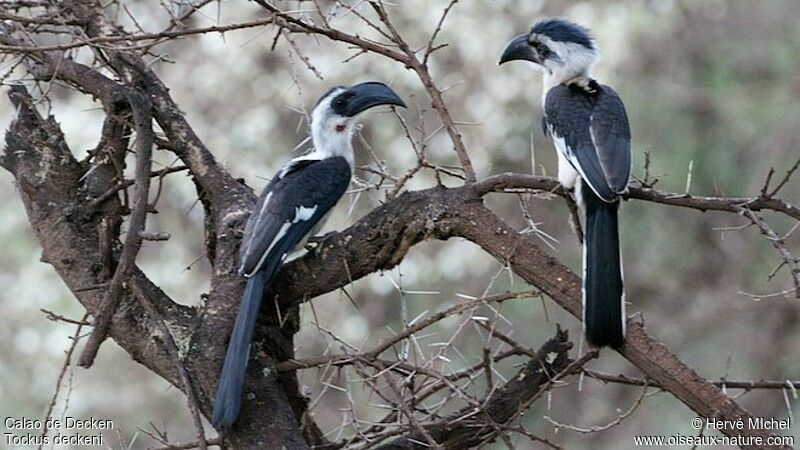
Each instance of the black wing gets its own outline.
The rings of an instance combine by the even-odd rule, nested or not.
[[[609,202],[614,201],[617,195],[626,190],[630,172],[630,130],[624,106],[620,98],[610,87],[593,83],[590,89],[560,85],[553,88],[549,91],[545,100],[545,118],[555,139],[564,139],[564,155],[600,199]]]
[[[626,191],[630,175],[631,159],[630,143],[631,139],[629,124],[624,105],[621,99],[615,91],[609,87],[603,85],[595,103],[595,108],[591,118],[591,133],[599,159],[609,185],[614,192],[621,193]]]
[[[241,262],[239,273],[245,276],[250,276],[258,270],[265,270],[269,279],[288,254],[336,204],[348,187],[351,176],[350,166],[344,158],[335,157],[321,160],[306,160],[302,159],[290,161],[275,177],[264,190],[247,222],[240,252]]]

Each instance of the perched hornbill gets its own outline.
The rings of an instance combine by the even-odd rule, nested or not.
[[[614,90],[590,78],[590,70],[598,58],[598,52],[593,39],[586,28],[562,19],[551,19],[538,22],[529,32],[515,38],[506,46],[499,64],[514,60],[528,60],[544,72],[543,106],[544,112],[542,124],[545,133],[552,137],[558,154],[558,178],[564,189],[574,190],[575,196],[585,213],[585,224],[583,290],[583,319],[588,342],[596,346],[621,347],[625,332],[625,301],[622,264],[619,245],[617,214],[620,196],[626,194],[630,171],[630,130],[623,102]]]
[[[357,115],[377,105],[394,105],[406,107],[398,95],[382,82],[366,82],[349,87],[336,86],[322,96],[314,107],[311,119],[311,133],[313,147],[310,151],[287,162],[271,180],[261,195],[247,222],[240,250],[240,274],[247,280],[214,399],[212,421],[215,427],[229,427],[235,422],[239,414],[250,345],[264,290],[291,251],[321,228],[329,212],[347,190],[353,170],[354,156],[351,142]]]

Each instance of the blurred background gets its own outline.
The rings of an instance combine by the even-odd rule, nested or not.
[[[782,175],[800,154],[800,1],[752,2],[708,1],[497,1],[457,3],[444,25],[438,41],[450,44],[434,54],[429,65],[461,129],[480,177],[506,171],[555,175],[555,154],[540,128],[541,77],[522,63],[495,65],[505,43],[544,16],[564,16],[592,28],[603,56],[594,77],[615,87],[626,103],[633,133],[634,175],[643,176],[644,151],[651,152],[650,172],[659,178],[657,188],[683,194],[691,165],[690,194],[756,196],[771,165]],[[650,333],[706,378],[735,380],[800,379],[800,303],[791,295],[756,300],[742,293],[772,294],[792,287],[785,267],[770,280],[766,277],[781,261],[769,242],[737,215],[697,211],[629,200],[620,215],[630,313],[640,313]],[[320,38],[295,35],[290,38],[324,79],[311,72],[284,38],[271,52],[275,29],[256,28],[219,35],[194,36],[158,47],[167,56],[152,63],[200,136],[225,167],[257,191],[308,136],[304,113],[329,86],[374,79],[389,82],[411,107],[400,112],[418,138],[425,135],[435,164],[458,163],[418,80],[400,65],[370,53],[343,64],[355,51]],[[298,357],[311,357],[341,350],[320,327],[365,350],[423,313],[438,311],[459,301],[458,296],[527,288],[498,262],[470,243],[455,239],[417,245],[397,269],[358,280],[346,289],[354,301],[337,291],[303,306],[303,327],[296,340]],[[0,318],[0,416],[41,418],[49,403],[75,326],[47,320],[41,307],[78,320],[85,313],[50,267],[39,261],[40,251],[9,173],[0,170]],[[172,441],[193,440],[193,431],[183,395],[108,340],[92,370],[68,369],[54,415],[112,419],[116,428],[105,437],[107,447],[139,449],[157,444],[141,430],[165,430]],[[631,407],[641,388],[602,384],[587,378],[540,399],[521,420],[529,430],[566,448],[628,448],[639,434],[698,434],[689,424],[695,413],[667,393],[648,396],[632,415],[608,431],[586,434],[556,428],[541,416],[584,428],[609,423]],[[177,302],[195,306],[208,288],[208,264],[204,256],[202,213],[193,184],[182,173],[166,177],[157,215],[150,215],[148,229],[172,233],[167,242],[146,242],[138,260],[139,266]],[[581,325],[552,302],[535,300],[504,303],[497,327],[528,347],[538,348],[561,324],[578,344]],[[357,164],[369,165],[380,159],[393,174],[400,176],[417,160],[399,122],[388,112],[366,115],[361,133],[372,152],[357,138]],[[99,138],[104,113],[92,99],[55,85],[50,88],[50,107],[74,152],[81,159]],[[442,340],[455,339],[443,368],[453,371],[480,361],[488,338],[481,328],[449,318],[419,337],[416,357],[423,358]],[[576,271],[582,255],[563,200],[530,199],[528,211],[542,233],[542,245]],[[350,414],[346,392],[324,388],[318,369],[302,371],[301,382],[315,403],[314,418],[332,440],[352,435],[353,427],[337,428]],[[446,1],[402,0],[389,9],[400,33],[415,46],[425,46]],[[786,418],[799,406],[793,391],[728,391],[756,416]],[[354,187],[326,227],[342,230],[381,202],[383,191]],[[263,17],[255,5],[215,1],[187,24],[200,27]],[[366,388],[343,374],[325,380],[350,390],[360,419],[377,420],[385,414]],[[162,30],[169,18],[156,0],[124,2],[146,31]],[[526,226],[518,195],[488,196],[488,205],[520,229]],[[640,377],[639,371],[613,352],[606,351],[589,368]],[[368,28],[343,8],[331,25],[370,36]],[[796,204],[800,201],[800,177],[786,185],[780,197]],[[781,236],[797,224],[769,213],[766,219]],[[6,129],[15,114],[6,98],[0,99],[0,128]],[[430,172],[422,172],[408,184],[413,190],[436,184]],[[499,375],[512,376],[521,358],[497,366]],[[518,448],[541,448],[541,444],[514,436]],[[175,164],[174,155],[158,151],[158,165]],[[786,240],[795,255],[800,251],[800,232]],[[361,171],[360,179],[375,182],[375,176]],[[284,1],[287,11],[303,5]],[[800,434],[800,424],[786,433]]]

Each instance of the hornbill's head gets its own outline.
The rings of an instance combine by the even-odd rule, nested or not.
[[[373,107],[381,105],[393,105],[407,107],[396,93],[384,83],[374,81],[361,83],[350,87],[340,86],[333,87],[320,98],[314,108],[311,119],[312,135],[316,145],[321,145],[325,142],[340,142],[346,139],[348,143],[358,116],[363,112]]]
[[[514,60],[524,60],[532,62],[545,71],[549,75],[559,74],[565,77],[569,78],[587,73],[599,56],[592,37],[587,29],[572,22],[562,19],[549,19],[538,22],[528,33],[516,37],[506,46],[501,57],[499,64]]]

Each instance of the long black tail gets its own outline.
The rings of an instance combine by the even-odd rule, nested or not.
[[[584,321],[587,341],[597,347],[608,346],[615,348],[621,347],[624,337],[624,291],[621,258],[619,244],[617,211],[620,202],[609,203],[602,201],[588,186],[584,186],[581,193],[586,211],[586,228],[584,244],[584,270],[583,283]]]
[[[248,279],[239,308],[234,328],[230,338],[222,372],[218,383],[213,405],[212,423],[216,427],[230,427],[237,419],[241,406],[243,389],[249,353],[249,348],[259,311],[267,276],[264,270],[259,270]]]

